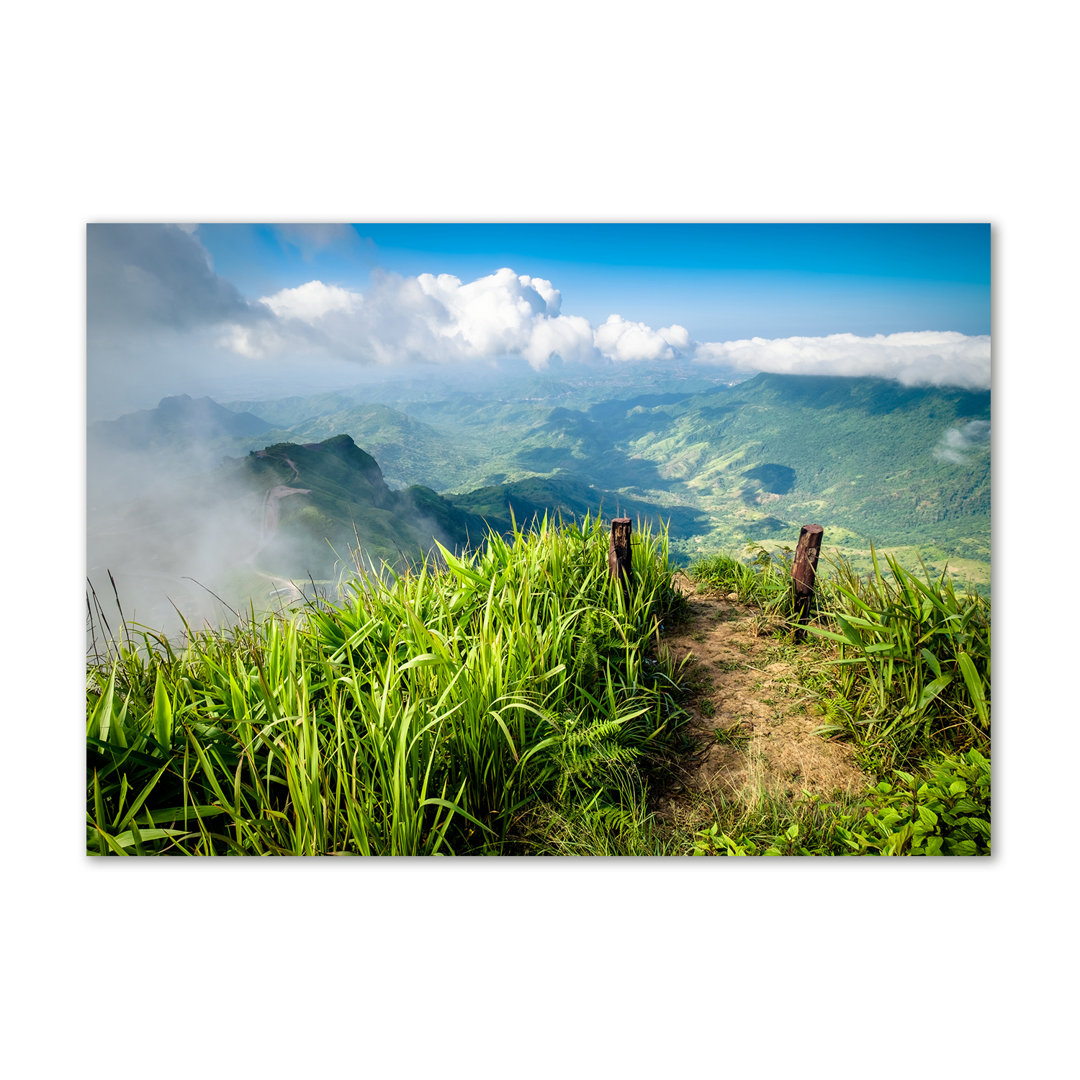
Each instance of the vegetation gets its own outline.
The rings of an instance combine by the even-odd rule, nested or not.
[[[546,520],[508,541],[493,535],[481,555],[459,558],[443,547],[440,573],[425,565],[393,578],[360,571],[344,604],[311,604],[288,619],[254,619],[226,633],[193,632],[182,649],[145,630],[90,667],[88,702],[88,849],[99,854],[489,854],[521,851],[543,813],[599,824],[643,819],[650,765],[662,759],[679,725],[675,673],[650,652],[673,596],[665,535],[638,534],[634,585],[626,597],[607,575],[607,536],[596,522],[557,529]]]
[[[764,790],[751,802],[716,801],[711,825],[691,830],[660,819],[652,809],[681,743],[688,685],[661,647],[665,626],[681,617],[666,533],[635,532],[634,584],[625,596],[607,574],[607,532],[596,522],[556,525],[545,519],[507,539],[493,533],[480,553],[460,557],[441,547],[438,559],[397,575],[358,568],[344,603],[309,602],[289,617],[250,618],[227,632],[190,632],[183,648],[148,630],[132,630],[88,667],[88,851],[97,854],[840,854],[844,855],[985,854],[990,851],[990,603],[973,594],[960,596],[945,577],[916,577],[890,559],[864,580],[843,563],[819,575],[818,601],[800,657],[800,676],[815,691],[824,734],[854,742],[874,783],[859,797],[784,799]],[[758,607],[764,632],[789,633],[789,553],[755,549],[749,561],[715,555],[691,569],[698,583]]]
[[[693,855],[990,855],[990,761],[973,748],[962,755],[941,755],[921,780],[910,773],[896,771],[893,781],[881,781],[864,799],[846,806],[843,801],[828,803],[812,799],[793,805],[765,795],[748,809],[728,803],[723,808],[723,818],[694,836]]]
[[[808,632],[821,642],[836,645],[832,657],[824,651],[811,677],[829,719],[821,733],[847,735],[860,747],[869,765],[892,767],[923,757],[935,748],[959,750],[989,746],[991,633],[989,601],[975,593],[960,594],[945,573],[935,578],[923,565],[923,580],[903,568],[893,557],[886,557],[886,575],[872,546],[873,573],[861,578],[843,558],[819,569],[815,594],[816,606]],[[772,552],[754,545],[749,562],[718,554],[701,560],[690,569],[691,578],[707,588],[736,594],[739,601],[758,605],[771,620],[791,618],[790,547]]]
[[[976,594],[958,595],[952,582],[942,575],[936,580],[924,569],[924,581],[903,569],[893,557],[887,560],[889,576],[883,574],[875,555],[873,574],[862,580],[842,561],[826,586],[829,621],[835,629],[818,626],[810,629],[818,637],[838,645],[833,674],[828,680],[831,722],[824,731],[845,731],[874,758],[890,765],[922,756],[929,747],[940,746],[960,750],[974,746],[987,747],[989,743],[991,642],[989,602]]]
[[[661,378],[632,397],[614,400],[607,384],[529,378],[506,395],[425,386],[385,405],[338,394],[251,405],[247,414],[180,397],[92,432],[91,444],[186,454],[194,438],[250,452],[222,464],[210,485],[193,474],[172,494],[109,509],[110,536],[153,527],[184,554],[212,550],[220,577],[189,581],[227,608],[218,592],[289,604],[307,578],[308,602],[287,616],[251,613],[227,632],[189,631],[181,648],[156,629],[130,627],[88,670],[88,848],[95,853],[581,854],[980,854],[989,850],[990,657],[988,393],[902,387],[884,380],[761,375],[731,387]],[[791,659],[821,715],[820,734],[851,744],[871,782],[861,797],[794,799],[763,790],[739,801],[716,800],[706,828],[680,826],[654,812],[683,744],[687,704],[709,719],[717,710],[666,658],[662,631],[679,617],[674,564],[697,552],[750,545],[748,559],[720,553],[699,558],[688,571],[698,584],[752,608],[756,634],[787,636],[793,616],[789,548],[775,548],[775,537],[796,535],[795,520],[821,520],[834,543],[823,557],[809,637]],[[637,515],[634,588],[626,595],[608,579],[606,535],[590,514]],[[344,428],[370,435],[404,481],[432,474],[445,494],[420,486],[391,490],[378,463]],[[365,556],[334,604],[321,599],[354,542]],[[753,730],[718,719],[717,739],[742,754]],[[947,565],[958,553],[977,592],[959,591]],[[166,567],[159,543],[145,545],[146,578]],[[584,523],[554,527],[554,514]],[[483,445],[483,456],[453,449]]]
[[[257,571],[284,579],[330,576],[338,553],[357,541],[376,561],[418,557],[435,536],[448,547],[475,546],[489,527],[509,534],[512,514],[522,521],[538,515],[625,514],[667,526],[672,557],[683,565],[708,553],[791,537],[805,521],[823,524],[830,550],[842,554],[859,573],[873,572],[869,544],[911,566],[920,552],[930,570],[990,596],[990,392],[905,386],[883,379],[761,374],[732,386],[696,371],[665,369],[643,373],[623,394],[597,375],[504,377],[498,384],[458,387],[433,379],[266,402],[235,402],[231,411],[205,399],[167,398],[155,409],[89,428],[90,478],[128,475],[98,460],[104,447],[153,454],[151,505],[125,482],[106,485],[133,502],[123,510],[138,529],[160,518],[158,546],[193,530],[207,515],[195,510],[217,491],[221,514],[238,510],[234,480],[242,479],[253,538],[236,550],[242,562],[261,541],[261,501],[272,484],[295,489],[278,503],[277,535],[258,550]],[[194,472],[192,483],[165,502],[160,479],[184,467]],[[242,459],[207,476],[209,457],[228,453]],[[107,537],[120,510],[112,505]]]
[[[770,610],[786,609],[790,593],[789,569],[792,552],[787,548],[772,552],[759,545],[751,545],[752,557],[748,562],[726,554],[718,554],[702,558],[693,564],[689,571],[691,578],[706,588],[725,593],[735,593],[739,602],[754,604]]]
[[[825,718],[820,734],[854,741],[866,770],[884,777],[860,802],[826,804],[811,798],[792,803],[763,792],[750,806],[721,801],[715,823],[695,835],[694,855],[866,854],[990,854],[990,602],[975,593],[959,594],[944,573],[935,578],[924,567],[922,580],[888,557],[885,575],[872,547],[873,573],[862,579],[843,559],[819,573],[810,633],[821,644],[801,661],[803,681],[816,690],[818,705]],[[691,569],[692,577],[703,587],[736,592],[741,601],[758,604],[773,627],[784,633],[791,610],[789,585],[790,549],[771,554],[758,547],[749,563],[721,555],[702,560]]]

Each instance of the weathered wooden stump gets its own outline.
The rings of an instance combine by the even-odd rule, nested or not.
[[[621,580],[624,596],[628,600],[633,577],[631,554],[631,521],[629,517],[612,519],[608,558],[609,571],[612,577]]]
[[[807,619],[813,595],[816,571],[823,535],[823,527],[817,524],[811,524],[802,526],[791,572],[794,588],[795,610],[795,640],[800,641],[805,637],[805,631],[802,625]]]

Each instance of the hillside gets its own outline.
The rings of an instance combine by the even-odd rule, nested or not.
[[[709,523],[704,514],[689,505],[669,505],[660,510],[655,504],[630,495],[597,487],[570,473],[557,470],[549,476],[535,476],[507,483],[491,485],[461,494],[446,496],[447,501],[463,511],[480,516],[499,532],[508,533],[514,520],[520,525],[536,517],[560,515],[567,519],[603,516],[626,516],[656,525],[662,521],[669,522],[673,533],[683,534],[708,528]]]
[[[306,605],[291,613],[255,615],[223,633],[208,630],[168,649],[159,638],[104,644],[87,669],[87,852],[93,854],[292,855],[990,855],[990,605],[931,580],[918,582],[895,564],[854,592],[844,577],[823,579],[806,641],[791,640],[788,569],[778,561],[752,568],[721,556],[696,565],[689,581],[668,561],[665,537],[643,530],[636,539],[633,576],[623,591],[608,570],[608,528],[597,523],[522,531],[430,572],[353,578],[341,602]],[[321,452],[354,458],[377,488],[371,467],[343,443]],[[903,643],[925,643],[916,655]]]
[[[437,540],[453,551],[477,544],[487,531],[483,519],[421,486],[396,491],[388,486],[376,461],[344,434],[317,444],[278,443],[211,466],[201,456],[164,452],[92,457],[96,466],[119,460],[123,472],[112,470],[93,487],[87,531],[87,577],[110,625],[120,623],[111,572],[126,619],[154,627],[176,627],[178,610],[193,625],[220,625],[253,603],[256,609],[295,602],[311,579],[322,592],[334,593],[339,573],[353,565],[353,551],[359,546],[366,564],[399,566],[423,560]]]
[[[606,397],[596,384],[551,383],[547,395],[458,394],[395,402],[444,432],[448,445],[484,446],[487,456],[482,474],[460,475],[449,492],[455,502],[492,513],[501,497],[488,489],[502,485],[534,503],[580,507],[583,492],[594,492],[606,508],[619,504],[670,520],[672,553],[684,563],[706,550],[742,551],[747,543],[791,544],[803,522],[816,521],[826,526],[826,550],[851,556],[861,568],[868,568],[870,541],[914,563],[922,556],[936,569],[948,567],[971,586],[989,591],[990,511],[990,393],[947,388],[907,387],[886,379],[761,374],[737,384],[702,386],[671,379],[631,390],[609,385]]]
[[[628,450],[654,465],[663,483],[679,493],[693,493],[693,501],[721,522],[709,541],[741,535],[757,541],[770,538],[810,519],[880,545],[928,544],[951,547],[958,555],[988,556],[990,509],[990,394],[938,388],[907,388],[886,379],[761,375],[737,386],[720,389],[659,410],[648,430],[628,440]]]
[[[369,451],[378,461],[388,483],[398,486],[422,484],[442,490],[451,489],[459,478],[481,468],[483,455],[478,449],[457,444],[442,430],[391,407],[359,399],[355,393],[345,391],[266,402],[232,402],[230,407],[237,410],[252,410],[269,427],[295,441],[310,442],[322,441],[344,432]]]
[[[284,577],[332,577],[336,568],[358,544],[368,559],[396,564],[403,559],[418,560],[432,547],[434,538],[455,551],[480,542],[486,529],[481,518],[444,500],[431,489],[416,486],[400,491],[390,489],[376,460],[344,433],[322,442],[306,444],[280,443],[249,453],[244,460],[226,462],[226,475],[236,470],[239,480],[252,491],[280,492],[273,532],[258,553],[257,565]]]

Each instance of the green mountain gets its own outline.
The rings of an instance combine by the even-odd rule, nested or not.
[[[596,379],[524,384],[518,393],[458,389],[439,396],[434,386],[419,400],[394,402],[444,433],[447,445],[483,446],[486,454],[483,470],[459,475],[444,493],[458,504],[498,518],[502,496],[489,488],[502,487],[525,504],[580,509],[584,501],[646,508],[654,515],[671,519],[672,550],[684,561],[714,549],[740,551],[747,542],[793,544],[801,524],[816,521],[826,527],[826,548],[865,561],[870,545],[902,551],[909,561],[921,553],[937,568],[948,564],[969,582],[988,587],[990,530],[990,393],[938,387],[906,387],[887,379],[761,374],[736,384],[702,386],[689,378],[657,376],[650,385],[604,386]]]
[[[232,402],[230,408],[249,411],[290,439],[310,442],[323,441],[346,431],[377,459],[388,483],[404,486],[421,483],[443,490],[450,489],[461,476],[473,473],[483,466],[483,452],[453,439],[448,432],[388,406],[360,400],[355,392],[343,391],[267,402]]]
[[[624,412],[638,402],[674,402],[725,383],[720,377],[691,367],[668,365],[636,368],[632,384],[623,383],[609,372],[584,371],[572,376],[541,375],[531,371],[491,373],[483,378],[439,374],[391,381],[358,389],[271,401],[232,401],[229,408],[249,411],[296,438],[315,439],[346,431],[378,459],[389,481],[404,484],[423,483],[443,492],[466,493],[479,488],[561,471],[580,476],[584,483],[613,487],[608,477],[625,483],[625,456],[615,452],[611,469],[600,469],[595,445],[575,442],[574,432],[561,432],[554,413],[609,408]]]
[[[482,518],[452,504],[427,487],[413,486],[399,492],[388,487],[378,462],[344,433],[315,444],[280,443],[249,453],[245,459],[226,463],[226,471],[235,470],[237,480],[250,490],[264,492],[262,540],[255,566],[283,577],[330,577],[355,547],[377,566],[382,560],[392,564],[420,559],[436,539],[452,550],[478,545],[486,531]]]
[[[558,471],[549,476],[536,476],[504,484],[490,485],[467,493],[445,496],[455,507],[483,518],[496,532],[508,533],[515,521],[520,528],[535,517],[552,516],[581,520],[588,514],[591,518],[625,516],[655,525],[668,522],[673,533],[682,534],[697,532],[708,527],[708,519],[692,506],[672,505],[660,509],[656,504],[622,493],[599,488],[568,472]]]

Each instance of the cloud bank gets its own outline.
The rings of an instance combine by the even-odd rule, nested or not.
[[[140,224],[92,224],[87,227],[87,322],[90,335],[112,331],[132,333],[158,327],[180,332],[225,323],[245,324],[265,317],[265,312],[247,301],[232,283],[214,273],[207,252],[187,226]]]
[[[722,364],[743,371],[850,376],[878,376],[897,380],[905,385],[949,385],[975,389],[989,388],[990,382],[990,336],[969,336],[954,332],[921,331],[862,337],[851,334],[835,334],[821,337],[759,338],[699,345],[694,357],[701,362]]]

